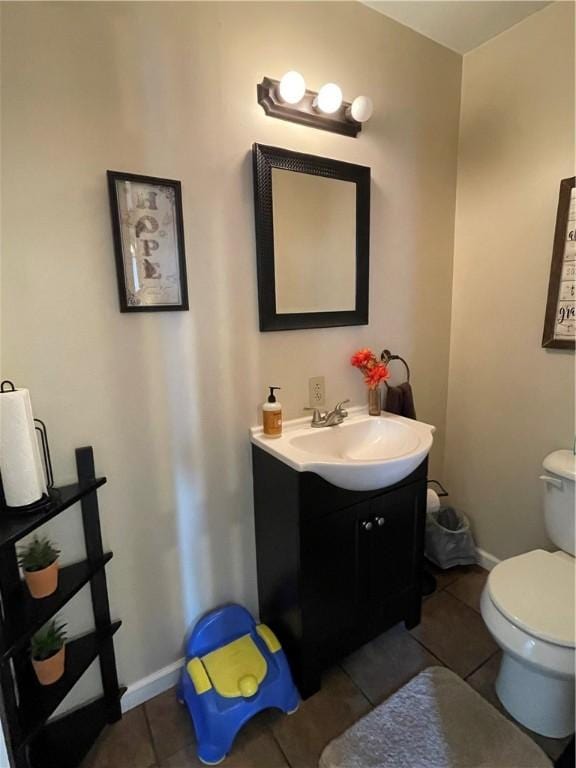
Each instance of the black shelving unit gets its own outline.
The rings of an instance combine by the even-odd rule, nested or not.
[[[122,622],[111,620],[105,568],[113,553],[103,551],[98,505],[97,490],[107,482],[105,477],[96,478],[92,447],[76,449],[78,483],[50,490],[50,503],[39,512],[14,514],[0,509],[0,663],[1,715],[12,768],[77,768],[104,725],[121,719],[120,699],[125,689],[118,685],[113,636]],[[32,599],[18,569],[16,547],[17,541],[80,501],[87,559],[60,569],[57,592],[44,599]],[[69,640],[66,647],[66,662],[64,676],[52,686],[41,686],[37,681],[29,657],[30,638],[88,583],[90,587],[94,619],[94,630],[85,635]],[[89,666],[98,657],[103,691],[101,696],[58,718],[49,719]]]

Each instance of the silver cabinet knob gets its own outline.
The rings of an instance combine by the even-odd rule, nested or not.
[[[369,521],[363,521],[362,523],[362,527],[367,531],[368,531],[372,530],[373,526],[373,523]]]
[[[375,520],[376,524],[380,527],[382,527],[385,523],[385,518],[383,517],[376,517]]]

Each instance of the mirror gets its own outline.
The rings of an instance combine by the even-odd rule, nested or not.
[[[276,311],[280,314],[344,311],[355,310],[355,284],[356,280],[355,235],[356,186],[353,182],[310,175],[273,167],[272,173]]]
[[[256,144],[253,149],[260,327],[262,331],[368,324],[368,312],[370,168]]]

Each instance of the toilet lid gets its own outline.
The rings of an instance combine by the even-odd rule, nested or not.
[[[562,552],[551,553],[541,550],[536,550],[501,562],[491,571],[488,580],[489,593],[496,607],[512,622],[532,635],[559,645],[571,647],[575,647],[575,587],[574,582],[575,572],[574,559]]]

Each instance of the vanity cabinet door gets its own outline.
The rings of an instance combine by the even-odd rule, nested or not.
[[[370,505],[371,518],[373,525],[372,532],[373,546],[372,563],[374,599],[375,606],[381,606],[389,599],[413,587],[418,583],[421,566],[421,556],[419,544],[422,530],[422,501],[425,496],[425,483],[419,483],[396,490],[371,500]]]
[[[419,576],[421,565],[421,539],[423,528],[422,510],[423,494],[425,499],[425,483],[417,483],[381,495],[358,507],[360,512],[357,517],[357,533],[358,609],[363,623],[369,627],[377,628],[384,624],[389,625],[410,590],[419,592]]]
[[[356,508],[352,507],[307,522],[303,529],[301,554],[303,610],[305,632],[314,639],[315,648],[321,653],[321,646],[329,641],[333,647],[345,639],[348,633],[353,631],[357,623],[357,571]],[[367,508],[368,504],[357,505]]]

